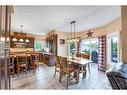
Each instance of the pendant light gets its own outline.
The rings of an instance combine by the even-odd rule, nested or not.
[[[23,38],[20,38],[19,40],[20,42],[24,42]],[[20,25],[21,29],[21,33],[22,33],[22,29],[23,25]]]
[[[17,39],[15,38],[13,38],[12,41],[17,41]]]
[[[29,39],[26,39],[25,42],[30,42]]]
[[[75,25],[76,21],[72,21],[71,23],[70,21],[71,27],[71,38],[67,40],[69,41],[66,41],[70,43],[71,42],[78,42],[79,41],[79,37],[76,37],[75,29]]]

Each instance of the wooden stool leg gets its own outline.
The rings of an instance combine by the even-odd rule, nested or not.
[[[18,72],[18,76],[19,78],[20,67],[18,67],[17,74]]]

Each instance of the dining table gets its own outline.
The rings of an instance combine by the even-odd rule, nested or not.
[[[87,73],[86,69],[86,66],[88,66],[89,73],[90,75],[90,63],[93,63],[91,60],[79,57],[74,57],[68,56],[67,58],[68,62],[75,64],[79,65],[78,66],[78,82],[79,80],[79,74],[82,73],[83,73],[83,77],[81,78],[85,78],[86,76],[86,71]],[[82,67],[82,71],[81,69]]]

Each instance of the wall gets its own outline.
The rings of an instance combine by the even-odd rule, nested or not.
[[[121,36],[122,50],[122,55],[121,53],[122,57],[122,61],[125,63],[127,63],[127,6],[122,6],[121,11],[121,21],[122,29]]]
[[[60,44],[60,39],[65,39],[65,41],[66,41],[67,37],[67,33],[56,30],[55,33],[58,34],[57,47],[57,55],[60,56],[67,56],[68,53],[67,50],[68,52],[67,43],[65,42],[65,44]]]
[[[94,32],[93,35],[92,39],[94,37],[102,36],[100,35],[105,35],[112,32],[119,31],[121,30],[121,18],[120,17],[118,18],[112,22],[104,26],[98,27],[99,28],[90,29],[91,32]],[[86,33],[90,30],[84,30],[86,31],[77,32],[76,35],[77,36],[81,38],[82,39],[88,38],[87,37]],[[67,37],[68,40],[71,36],[71,33],[67,33],[68,36]],[[89,38],[90,38],[90,37],[89,36]]]

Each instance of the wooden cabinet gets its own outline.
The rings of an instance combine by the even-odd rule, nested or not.
[[[43,62],[49,66],[54,66],[55,65],[54,56],[53,54],[47,54],[49,53],[43,55]]]
[[[10,46],[12,48],[34,48],[34,37],[31,37],[23,36],[14,35],[10,37],[10,41],[11,39],[10,43],[11,41]],[[18,41],[21,39],[23,39],[23,41],[22,42]],[[16,41],[13,41],[14,38],[17,39]],[[27,39],[29,42],[26,42]]]
[[[49,52],[55,55],[57,55],[57,34],[53,34],[46,37],[46,47],[48,47],[50,49]]]

